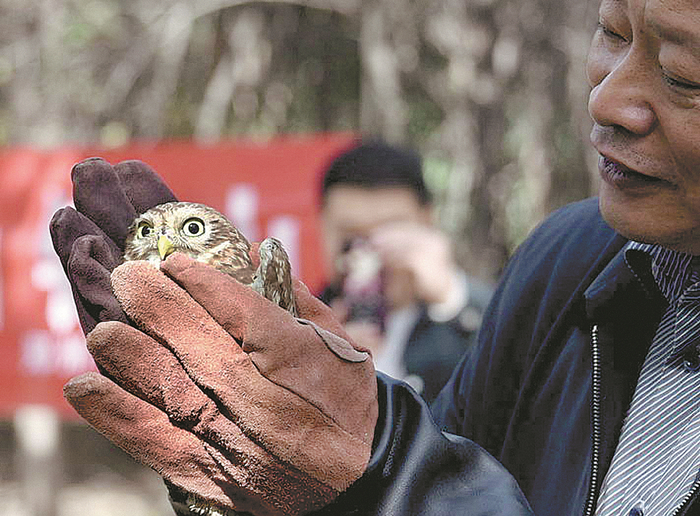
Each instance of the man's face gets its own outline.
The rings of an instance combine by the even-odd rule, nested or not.
[[[592,90],[589,100],[589,111],[595,123],[590,138],[600,155],[599,170],[603,180],[600,189],[600,203],[603,216],[620,233],[630,238],[661,245],[700,255],[700,3],[696,0],[602,0],[598,27],[590,49],[587,71]]]
[[[368,238],[373,231],[384,225],[399,222],[409,222],[427,224],[430,220],[430,209],[422,204],[413,190],[407,187],[390,187],[366,188],[348,185],[335,185],[329,189],[322,212],[323,237],[327,263],[331,274],[331,280],[336,280],[340,273],[338,265],[348,243],[358,238]],[[406,279],[388,278],[387,295],[391,303],[400,304],[402,299],[410,297],[410,293],[403,291],[410,287]]]

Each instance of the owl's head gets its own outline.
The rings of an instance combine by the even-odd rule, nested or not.
[[[250,245],[243,235],[228,221],[226,217],[211,207],[201,204],[186,202],[171,202],[156,206],[136,218],[130,227],[125,242],[124,260],[146,260],[157,266],[171,253],[179,252],[204,263],[212,263],[224,250],[228,252],[233,244],[246,254]]]

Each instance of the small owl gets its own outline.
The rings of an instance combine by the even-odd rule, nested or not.
[[[259,246],[259,266],[255,268],[250,255],[251,245],[242,233],[223,215],[211,207],[201,204],[186,202],[170,202],[152,208],[136,218],[127,233],[124,260],[147,260],[157,267],[171,253],[180,252],[198,261],[211,265],[242,283],[249,286],[268,299],[296,315],[296,308],[292,286],[291,269],[288,256],[279,240],[271,237],[262,241]]]

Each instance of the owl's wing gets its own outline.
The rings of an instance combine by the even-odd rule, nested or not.
[[[255,273],[251,287],[265,297],[296,316],[297,312],[292,283],[291,267],[288,256],[280,241],[270,236],[262,241],[259,247],[260,263]]]

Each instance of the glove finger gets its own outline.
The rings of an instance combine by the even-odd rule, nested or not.
[[[69,280],[79,320],[84,332],[90,331],[97,322],[96,316],[90,313],[93,307],[86,303],[80,292],[80,286],[73,281],[69,272],[69,264],[74,244],[79,238],[89,235],[102,238],[113,255],[118,255],[120,249],[102,232],[100,228],[86,217],[70,207],[59,209],[54,215],[50,223],[50,232],[54,248]]]
[[[264,377],[234,339],[188,294],[147,262],[133,261],[122,264],[112,273],[112,284],[115,294],[129,317],[158,341],[168,345],[195,383],[223,406],[243,432],[284,462],[291,464],[337,490],[344,490],[364,469],[368,456],[367,438],[371,442],[372,436],[355,437],[342,428],[323,411],[285,386],[280,386]],[[312,327],[299,325],[288,313],[231,279],[242,289],[237,295],[250,292],[267,303],[267,307],[285,315],[287,323],[299,330],[296,337],[311,344],[318,339]],[[234,303],[230,306],[234,313],[242,308]],[[231,298],[232,294],[226,289],[221,297]],[[325,376],[316,370],[316,379]],[[274,333],[274,325],[269,330]]]
[[[293,284],[299,317],[305,319],[312,321],[319,326],[349,341],[351,340],[344,330],[343,326],[335,316],[331,308],[313,295],[305,284],[297,279],[293,279]]]
[[[67,267],[67,275],[78,297],[76,304],[79,308],[79,317],[82,329],[86,333],[92,330],[98,322],[113,320],[126,322],[127,318],[112,291],[110,279],[111,272],[118,264],[120,260],[113,255],[113,251],[107,238],[94,235],[84,235],[74,241]]]
[[[221,480],[218,466],[200,440],[189,432],[173,425],[162,411],[124,390],[107,378],[97,373],[86,373],[70,380],[64,387],[64,396],[73,407],[89,424],[138,461],[152,468],[169,481],[186,490],[225,506],[231,506],[230,499],[217,482]]]
[[[125,194],[137,214],[143,213],[154,206],[168,202],[173,202],[178,200],[170,189],[151,167],[141,161],[133,160],[127,161],[123,161],[114,166],[114,170],[119,178]]]
[[[177,359],[170,351],[148,336],[130,326],[117,322],[101,323],[87,337],[88,347],[95,360],[117,384],[138,397],[147,401],[166,413],[172,422],[187,429],[216,448],[222,449],[230,462],[222,465],[222,469],[231,475],[235,484],[272,507],[282,508],[284,514],[290,514],[293,505],[298,511],[299,502],[309,491],[315,494],[304,505],[304,512],[326,505],[338,494],[327,486],[289,465],[282,464],[249,438],[231,421],[224,416],[216,405],[188,376]]]
[[[279,307],[250,288],[237,281],[230,276],[200,262],[191,259],[180,253],[173,253],[161,265],[161,270],[181,286],[231,335],[242,345],[245,352],[261,351],[249,346],[253,343],[248,338],[251,325],[258,321],[268,327],[272,325],[270,318],[273,317],[275,323],[294,323],[294,317],[287,311]],[[226,291],[226,295],[219,294]],[[266,316],[261,318],[262,313]]]
[[[179,284],[231,335],[242,344],[244,352],[261,354],[252,355],[256,366],[267,375],[285,363],[297,367],[319,362],[319,350],[304,344],[299,326],[291,314],[230,277],[206,265],[175,253],[161,265],[161,269]],[[296,282],[295,287],[301,322],[316,333],[325,346],[337,357],[349,362],[363,362],[369,358],[369,352],[364,348],[354,346],[327,306],[314,298],[301,282]],[[228,292],[223,297],[219,292]]]
[[[97,225],[85,216],[74,209],[70,207],[64,207],[55,212],[50,222],[49,228],[54,249],[58,256],[65,271],[67,271],[68,263],[74,242],[80,237],[86,235],[94,235],[103,237],[116,257],[120,254],[119,248],[111,241]]]
[[[71,173],[73,184],[73,196],[76,209],[90,219],[103,230],[106,235],[122,249],[124,244],[128,228],[137,215],[122,186],[119,177],[112,166],[102,158],[90,158],[75,165]]]
[[[206,433],[217,439],[218,443],[231,450],[238,449],[241,433],[233,423],[227,423],[211,400],[189,377],[173,353],[146,334],[126,324],[119,322],[105,322],[97,325],[95,329],[87,335],[87,347],[97,363],[103,367],[108,376],[123,388],[167,413],[171,421],[196,433],[202,429],[198,426],[207,427]]]

